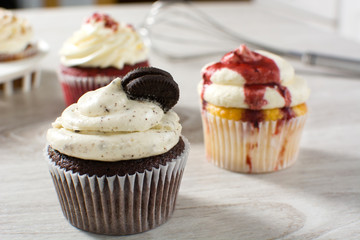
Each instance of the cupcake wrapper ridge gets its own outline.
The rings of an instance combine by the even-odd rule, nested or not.
[[[85,93],[99,88],[107,85],[118,76],[106,76],[84,77],[80,77],[59,73],[59,77],[63,92],[66,105],[70,105],[77,102],[78,99]]]
[[[250,122],[237,121],[221,118],[203,110],[202,113],[204,136],[207,160],[221,168],[236,172],[251,173],[260,173],[277,171],[292,165],[296,161],[298,154],[301,135],[306,119],[306,114],[289,120],[267,121],[260,122],[257,128]]]
[[[132,175],[118,176],[119,175],[109,177],[105,176],[100,177],[84,175],[63,169],[55,165],[47,155],[49,162],[49,168],[64,215],[72,225],[80,229],[94,233],[112,235],[125,235],[143,232],[159,226],[168,220],[171,216],[174,210],[178,191],[185,166],[189,150],[189,142],[183,137],[185,144],[185,148],[182,154],[164,166],[162,165],[158,168],[154,168],[150,171],[147,170],[143,173],[136,173]]]
[[[103,69],[103,71],[100,71],[96,68],[92,68],[88,69],[89,71],[82,69],[78,69],[75,67],[70,71],[65,67],[61,65],[58,71],[58,77],[62,87],[64,96],[65,102],[67,106],[77,102],[78,99],[85,93],[99,88],[107,85],[113,80],[118,77],[123,77],[129,72],[137,68],[149,66],[148,60],[141,62],[131,65],[126,65],[121,69],[109,70]],[[73,70],[76,69],[76,71]]]

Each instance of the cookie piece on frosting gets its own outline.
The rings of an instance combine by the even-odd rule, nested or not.
[[[179,89],[178,85],[174,80],[170,73],[160,69],[152,67],[145,67],[143,68],[139,68],[128,73],[122,80],[122,86],[124,90],[130,99],[143,99],[158,102],[163,109],[165,113],[174,106],[178,102],[179,96]]]

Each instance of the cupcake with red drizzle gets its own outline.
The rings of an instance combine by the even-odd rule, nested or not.
[[[205,146],[207,159],[219,167],[238,172],[254,173],[271,172],[286,168],[295,162],[298,154],[301,134],[307,115],[307,108],[305,103],[309,96],[310,91],[305,80],[295,74],[294,69],[287,61],[277,55],[263,51],[252,51],[242,44],[239,48],[226,54],[219,62],[205,66],[202,71],[202,79],[198,89],[202,103],[202,114]]]
[[[95,13],[84,21],[80,29],[73,34],[70,38],[65,41],[60,51],[61,59],[61,63],[59,77],[63,90],[66,104],[69,105],[76,102],[81,95],[88,91],[97,89],[110,83],[113,78],[125,76],[130,71],[140,67],[148,66],[148,51],[139,35],[131,25],[118,22],[107,14]]]

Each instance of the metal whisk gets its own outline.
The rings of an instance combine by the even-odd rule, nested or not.
[[[180,0],[161,0],[155,2],[152,6],[139,31],[155,53],[170,60],[187,60],[197,58],[207,57],[216,54],[222,54],[229,50],[229,45],[233,47],[244,43],[255,49],[266,50],[285,57],[295,59],[309,65],[328,67],[340,69],[356,74],[360,74],[360,59],[351,59],[343,57],[326,55],[314,52],[305,52],[293,51],[272,47],[248,38],[232,31],[193,5],[192,1]]]

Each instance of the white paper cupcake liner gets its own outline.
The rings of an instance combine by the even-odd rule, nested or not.
[[[208,160],[219,167],[236,172],[255,173],[271,172],[286,168],[295,162],[298,154],[301,135],[306,119],[306,115],[300,116],[284,121],[280,120],[276,121],[264,121],[260,122],[258,127],[254,127],[252,123],[248,122],[230,120],[221,118],[203,110],[202,114],[205,146],[206,150],[206,156]]]
[[[156,227],[164,223],[173,213],[180,184],[189,151],[189,143],[186,138],[182,137],[185,143],[185,148],[182,154],[164,166],[140,173],[122,176],[101,177],[84,175],[63,169],[56,165],[47,157],[49,161],[49,168],[64,215],[72,225],[80,229],[94,233],[112,235],[124,235],[138,233],[146,231]]]

